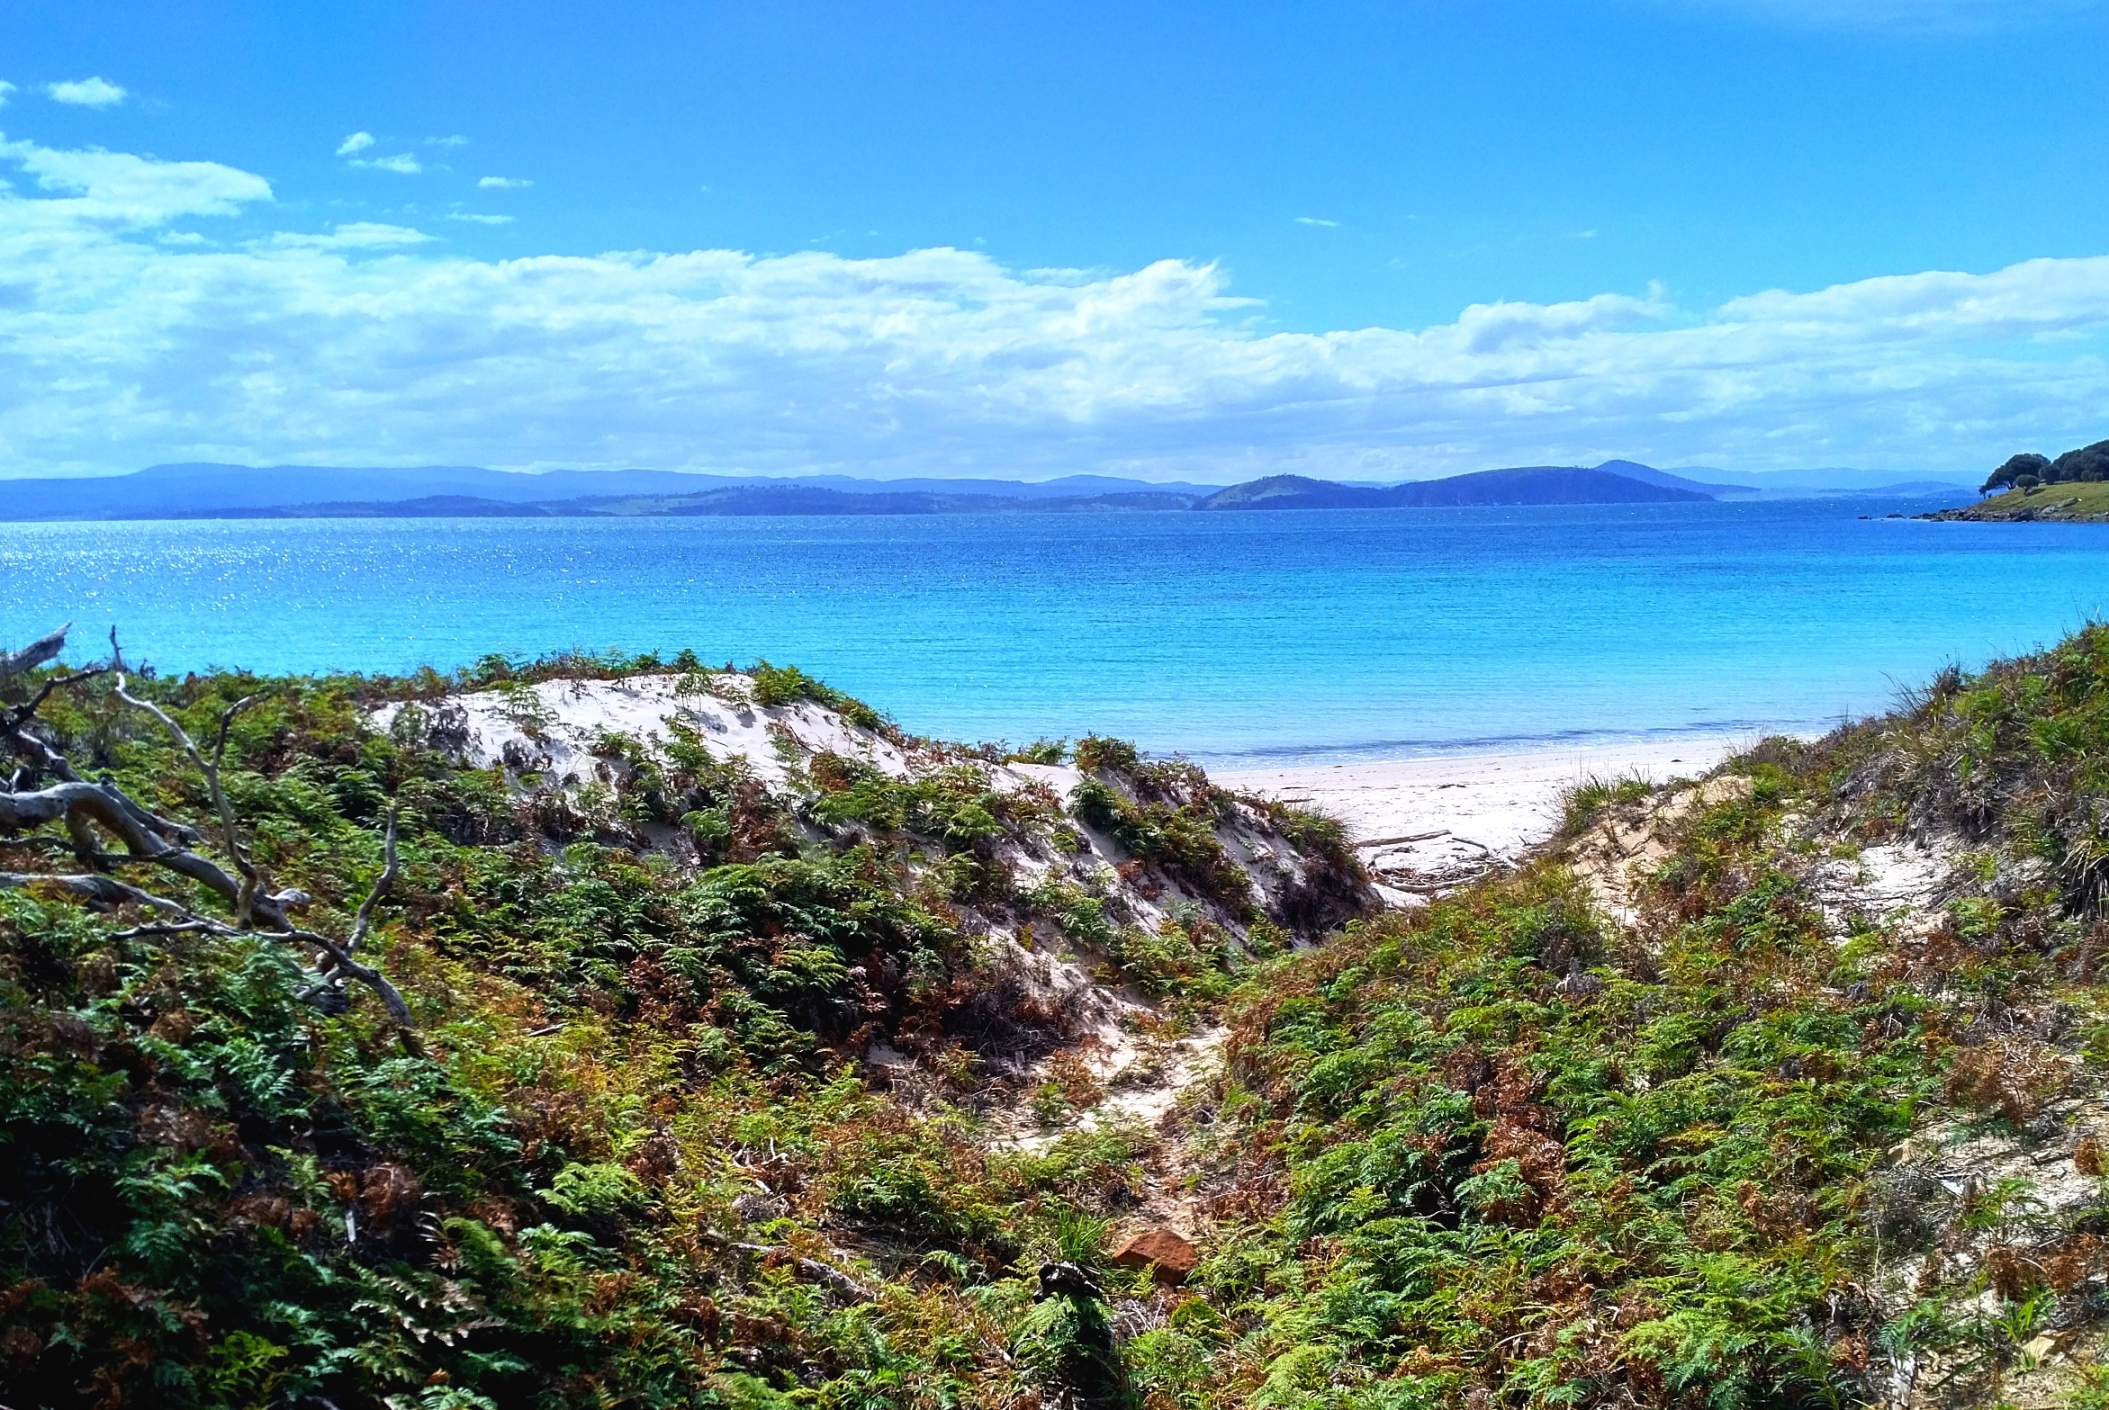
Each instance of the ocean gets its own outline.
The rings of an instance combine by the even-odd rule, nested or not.
[[[706,661],[793,663],[893,715],[907,730],[948,738],[1021,742],[1100,731],[1214,764],[1383,757],[1688,732],[1810,731],[1879,709],[1950,660],[1972,665],[2054,640],[2109,604],[2109,526],[1957,524],[1880,517],[1939,506],[1856,500],[1544,508],[898,517],[223,521],[0,524],[0,643],[16,644],[71,619],[77,660],[95,652],[114,623],[130,657],[169,673],[219,665],[267,672],[452,668],[492,652],[523,658],[570,648],[698,652]]]

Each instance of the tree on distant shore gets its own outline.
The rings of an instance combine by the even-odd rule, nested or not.
[[[2021,453],[2011,457],[1993,472],[1981,488],[1980,494],[2014,487],[2022,476],[2030,476],[2039,481],[2045,477],[2052,463],[2043,455],[2032,453]]]
[[[2037,483],[2051,484],[2077,482],[2095,482],[2109,480],[2109,440],[2103,440],[2063,453],[2053,461],[2035,453],[2025,453],[2012,456],[1990,475],[1981,487],[1981,495],[2012,488],[2025,488]]]
[[[2050,483],[2109,480],[2109,440],[2103,440],[2063,454],[2050,464],[2048,471],[2041,477]]]

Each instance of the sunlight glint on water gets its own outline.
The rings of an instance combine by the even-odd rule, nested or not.
[[[270,671],[457,666],[491,650],[522,657],[572,647],[699,651],[706,659],[794,663],[894,714],[908,729],[940,736],[1021,740],[1101,730],[1205,758],[1273,751],[1384,755],[1491,742],[1698,729],[1810,728],[1888,704],[1897,688],[1956,658],[1970,664],[2051,640],[2109,601],[2109,526],[1932,524],[1856,517],[1928,505],[1798,502],[1503,510],[754,519],[286,521],[0,525],[0,641],[16,641],[72,618],[81,654],[116,622],[131,652],[172,671],[214,664]]]

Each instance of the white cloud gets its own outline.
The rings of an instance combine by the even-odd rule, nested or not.
[[[524,189],[533,186],[532,180],[510,178],[499,176],[484,176],[476,183],[481,189]]]
[[[453,212],[446,217],[451,220],[494,226],[512,224],[516,218],[509,215],[462,212]]]
[[[371,133],[361,130],[349,134],[336,150],[336,155],[347,156],[367,149],[373,146],[376,140]]]
[[[1295,223],[1317,227],[1335,228],[1341,223],[1333,220],[1301,215],[1293,218]]]
[[[5,106],[9,94],[15,91],[16,86],[10,82],[0,80],[0,106]]]
[[[13,192],[0,197],[0,209],[7,217],[0,234],[27,227],[73,229],[100,224],[137,227],[158,226],[181,215],[227,215],[247,204],[271,200],[271,188],[263,178],[215,163],[162,161],[96,149],[73,151],[48,149],[27,141],[9,142],[0,134],[0,160],[11,161],[35,179],[42,190],[66,194],[52,198],[25,198]]]
[[[259,244],[276,249],[325,249],[332,250],[394,248],[428,243],[434,238],[412,228],[377,222],[350,222],[337,225],[327,234],[278,232]]]
[[[29,178],[0,189],[0,282],[25,291],[0,309],[0,463],[19,473],[126,469],[166,460],[625,465],[731,469],[1040,475],[1087,469],[1205,478],[1284,471],[1367,478],[1628,455],[1651,462],[1747,468],[1840,463],[1903,471],[1980,469],[2026,447],[2053,451],[2098,438],[2109,393],[2109,257],[2034,260],[1987,273],[1923,272],[1685,307],[1662,288],[1542,304],[1487,301],[1433,327],[1269,332],[1259,303],[1233,296],[1219,267],[1168,259],[1128,272],[1010,269],[973,250],[934,248],[869,260],[815,252],[766,257],[726,250],[473,260],[407,227],[364,223],[219,247],[156,243],[180,219],[268,211],[269,184],[230,167],[0,141],[0,160]]]
[[[1656,288],[1646,300],[1615,294],[1601,294],[1586,300],[1545,305],[1509,302],[1469,306],[1452,326],[1461,338],[1463,348],[1474,353],[1493,353],[1513,344],[1536,346],[1579,339],[1589,334],[1640,325],[1669,316],[1673,311]]]
[[[402,174],[419,174],[423,168],[414,155],[405,153],[374,159],[353,159],[351,165],[356,167],[381,170]]]
[[[118,105],[129,95],[126,89],[100,77],[90,77],[84,80],[55,82],[47,85],[45,91],[51,99],[63,104],[100,108]]]
[[[468,145],[470,139],[463,135],[456,134],[442,137],[430,137],[423,139],[425,145],[452,148]]]

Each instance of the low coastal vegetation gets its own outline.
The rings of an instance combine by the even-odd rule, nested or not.
[[[1988,497],[1973,505],[1939,512],[1929,518],[2017,522],[2040,521],[2092,521],[2109,518],[2109,441],[2101,441],[2066,452],[2053,459],[2034,453],[2015,454],[1993,471],[1979,491]]]
[[[2091,522],[2109,518],[2109,483],[2074,481],[2053,484],[2043,483],[2017,487],[1968,506],[1940,511],[1927,517],[1936,519],[2002,522]]]
[[[15,671],[0,718],[19,765],[0,804],[0,1402],[24,1405],[776,1404],[791,1392],[837,1405],[983,1404],[1071,1374],[1067,1322],[1032,1332],[1040,1264],[1082,1258],[1105,1291],[1149,1289],[1100,1269],[1105,1219],[1140,1202],[1159,1139],[1141,1127],[1006,1140],[1023,1106],[1055,1124],[1101,1097],[1079,1041],[1168,1042],[1211,1020],[1239,974],[1369,908],[1369,889],[1334,827],[1289,808],[1228,796],[1195,771],[1106,739],[1008,752],[920,741],[793,668],[714,671],[687,657],[480,663],[458,677],[162,680],[114,669]],[[624,702],[663,712],[653,739],[615,729]]]
[[[2109,441],[2100,441],[2061,454],[2054,460],[2035,453],[2022,453],[2012,456],[1990,475],[1982,488],[1985,493],[2005,489],[2026,489],[2041,485],[2058,485],[2076,483],[2093,483],[2109,480]]]
[[[13,754],[0,870],[0,1403],[61,1406],[1301,1407],[2109,1403],[2095,1368],[2109,1311],[2109,1013],[2097,986],[2109,921],[2109,630],[2089,628],[2044,654],[1938,678],[1896,712],[1810,743],[1770,740],[1699,782],[1587,788],[1542,853],[1413,909],[1380,910],[1337,828],[1104,738],[1018,750],[921,741],[795,670],[577,657],[406,679],[119,676],[27,660],[0,689]]]

